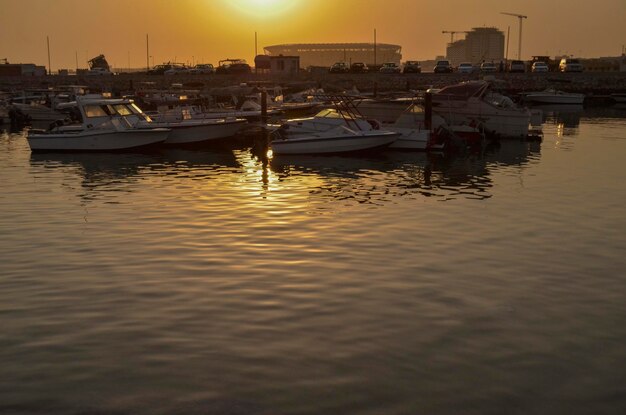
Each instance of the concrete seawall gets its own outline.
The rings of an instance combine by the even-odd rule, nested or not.
[[[410,74],[332,74],[326,73],[318,74],[302,73],[294,76],[246,75],[239,76],[229,75],[179,75],[169,76],[132,73],[113,76],[104,76],[98,77],[53,75],[40,77],[0,77],[0,91],[18,91],[29,88],[44,88],[63,85],[85,85],[96,91],[109,91],[115,93],[135,90],[146,82],[153,82],[155,88],[168,89],[174,83],[182,84],[186,88],[198,89],[207,92],[214,88],[220,88],[244,83],[270,87],[277,85],[292,91],[296,91],[311,87],[320,87],[329,92],[337,92],[355,88],[362,92],[382,92],[424,89],[431,87],[440,87],[468,80],[481,79],[481,74],[436,74],[432,73]],[[490,75],[497,80],[501,88],[511,93],[541,90],[551,86],[567,92],[580,92],[589,95],[606,95],[616,92],[626,92],[626,72],[585,72],[581,73],[526,73],[520,74],[498,73]]]

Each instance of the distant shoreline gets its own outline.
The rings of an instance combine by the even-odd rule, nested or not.
[[[170,89],[174,83],[179,88],[205,91],[216,88],[245,84],[271,88],[277,85],[294,90],[316,87],[320,87],[332,92],[356,89],[361,92],[382,92],[421,90],[431,87],[440,87],[468,80],[482,79],[481,74],[437,74],[431,73],[409,74],[339,74],[302,72],[296,75],[284,75],[280,76],[264,74],[232,75],[148,75],[144,73],[123,73],[118,75],[97,77],[61,75],[33,76],[0,76],[0,91],[19,91],[25,89],[38,89],[66,85],[84,85],[95,91],[107,91],[116,94],[135,90],[148,86],[158,89]],[[604,72],[556,73],[496,73],[488,75],[497,80],[498,85],[507,92],[516,93],[553,87],[563,91],[583,93],[587,95],[603,95],[626,92],[626,72]]]

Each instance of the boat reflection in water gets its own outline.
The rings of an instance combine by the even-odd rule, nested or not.
[[[584,108],[583,105],[552,104],[550,105],[542,105],[538,107],[542,110],[543,116],[542,123],[549,125],[556,125],[557,127],[562,133],[561,135],[572,136],[578,134],[578,128],[584,112]]]
[[[249,148],[200,150],[180,149],[163,149],[151,152],[131,153],[47,153],[30,155],[30,164],[36,176],[42,175],[59,174],[70,187],[83,189],[76,194],[83,200],[99,200],[108,203],[130,203],[130,194],[149,189],[148,196],[158,203],[161,197],[204,197],[215,192],[222,195],[238,194],[237,198],[256,197],[282,197],[289,193],[313,202],[312,209],[326,211],[337,207],[336,201],[342,204],[360,203],[379,205],[395,202],[399,199],[426,197],[444,201],[454,199],[484,199],[492,197],[490,189],[493,185],[495,171],[512,166],[525,166],[539,160],[540,144],[514,140],[508,140],[488,147],[478,153],[466,153],[449,155],[387,150],[372,154],[352,155],[277,155],[264,160]]]
[[[31,166],[35,169],[46,168],[46,170],[57,169],[72,176],[80,178],[82,187],[89,191],[80,197],[86,198],[97,197],[101,192],[116,191],[133,191],[133,185],[150,177],[161,177],[173,174],[180,176],[203,176],[212,175],[216,172],[227,172],[238,171],[239,165],[232,151],[228,149],[194,150],[172,148],[141,152],[113,153],[31,153],[30,158]]]
[[[463,198],[472,199],[484,199],[492,197],[489,190],[493,185],[491,170],[505,168],[509,166],[523,166],[539,159],[540,144],[515,140],[511,140],[491,145],[482,152],[451,155],[395,151],[388,150],[377,155],[341,156],[288,155],[273,156],[269,163],[270,168],[280,182],[313,176],[318,179],[315,189],[310,189],[311,197],[376,204],[388,202],[398,197],[434,197],[444,200]]]

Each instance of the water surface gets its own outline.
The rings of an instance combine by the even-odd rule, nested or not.
[[[31,154],[22,133],[2,133],[0,148],[0,414],[87,414],[381,414],[624,413],[626,409],[626,258],[626,176],[626,113],[622,110],[556,110],[545,110],[543,143],[506,141],[479,152],[446,157],[406,152],[386,152],[376,156],[275,158],[265,162],[254,155],[246,140],[237,140],[228,149],[172,150],[140,154]]]

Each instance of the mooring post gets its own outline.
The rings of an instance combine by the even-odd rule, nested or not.
[[[264,127],[267,123],[267,92],[265,88],[262,88],[261,93],[261,120],[264,125]]]
[[[425,94],[424,109],[424,121],[425,129],[430,130],[428,131],[432,130],[432,93],[430,92],[426,92]]]

